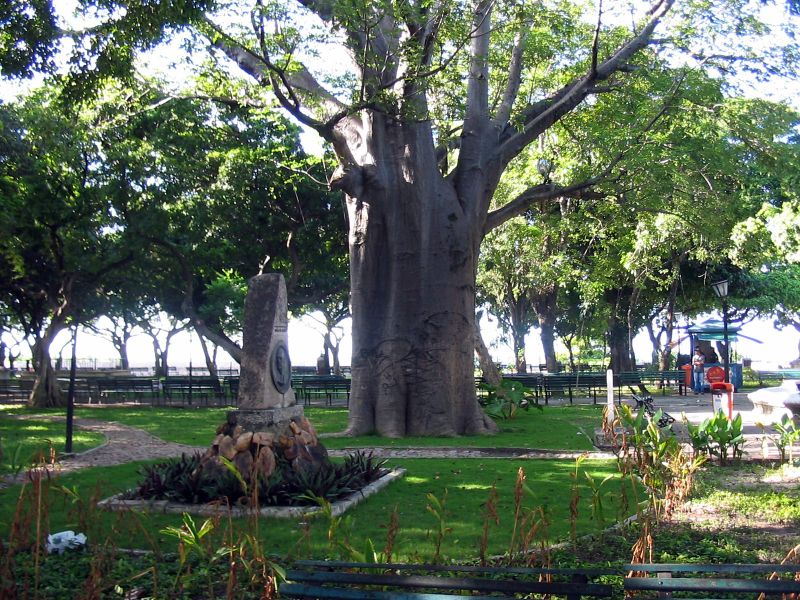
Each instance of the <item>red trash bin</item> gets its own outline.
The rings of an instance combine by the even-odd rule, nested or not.
[[[733,384],[724,382],[712,382],[710,385],[712,393],[712,403],[715,395],[720,395],[725,391],[727,394],[728,420],[733,420],[733,394],[734,388]]]
[[[690,387],[692,386],[692,364],[685,364],[679,368],[684,371],[684,382],[685,386]]]

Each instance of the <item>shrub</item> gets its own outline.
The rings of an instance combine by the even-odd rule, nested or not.
[[[258,503],[264,506],[287,505],[292,506],[317,504],[315,498],[324,498],[329,501],[334,501],[357,491],[386,473],[385,461],[375,459],[370,452],[359,451],[348,456],[341,465],[327,462],[301,468],[297,468],[279,452],[276,457],[276,470],[271,476],[258,482]],[[128,497],[146,499],[167,500],[190,504],[198,504],[225,499],[231,505],[248,502],[247,493],[233,472],[222,469],[205,470],[200,468],[201,455],[197,454],[159,462],[140,471],[143,478],[138,486]]]
[[[519,409],[528,410],[531,405],[536,406],[540,410],[544,410],[537,404],[532,404],[530,400],[533,396],[533,391],[524,386],[521,382],[508,379],[502,379],[499,385],[494,385],[482,382],[477,386],[488,393],[484,396],[479,396],[479,402],[489,416],[495,419],[505,420],[514,418]]]
[[[696,452],[719,457],[720,463],[725,465],[731,452],[734,458],[740,458],[743,451],[742,447],[744,442],[741,413],[730,421],[721,409],[712,418],[704,420],[701,424],[695,426],[689,423],[687,425],[692,445]]]

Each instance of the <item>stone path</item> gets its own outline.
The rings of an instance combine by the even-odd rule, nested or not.
[[[63,457],[53,466],[48,466],[48,471],[60,473],[69,472],[84,468],[110,466],[129,462],[151,460],[179,456],[183,453],[192,453],[206,449],[165,441],[150,434],[143,430],[115,422],[99,421],[91,419],[75,419],[74,423],[76,427],[102,434],[106,439],[105,443],[80,453]],[[8,484],[22,481],[26,474],[21,474],[14,478],[7,478],[2,483]],[[63,420],[63,417],[53,417],[52,420]],[[37,419],[43,418],[37,415]]]

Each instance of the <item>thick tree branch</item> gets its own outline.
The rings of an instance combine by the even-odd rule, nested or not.
[[[529,188],[520,194],[514,199],[500,208],[488,213],[483,231],[483,235],[514,217],[523,214],[532,203],[550,200],[561,197],[569,197],[577,199],[598,199],[603,195],[590,190],[602,179],[601,175],[571,186],[562,187],[549,183],[540,184]]]
[[[529,30],[523,24],[521,29],[515,36],[514,45],[509,66],[508,79],[505,91],[497,112],[495,119],[495,126],[499,129],[505,127],[510,118],[511,112],[520,87],[524,49]]]
[[[328,140],[332,134],[328,125],[304,112],[300,99],[295,92],[298,91],[309,96],[320,105],[325,120],[332,114],[342,111],[347,107],[320,84],[304,66],[290,73],[272,63],[268,56],[260,56],[228,35],[212,21],[206,18],[205,23],[214,33],[207,36],[211,44],[220,50],[246,73],[252,77],[262,85],[269,85],[283,107],[300,122],[316,130]]]
[[[674,0],[658,0],[648,12],[649,19],[641,31],[623,45],[611,56],[583,75],[563,87],[548,99],[538,103],[526,111],[523,129],[503,142],[499,149],[501,164],[507,164],[525,148],[534,139],[582,102],[598,82],[606,80],[615,73],[623,70],[631,57],[646,46],[656,27],[660,21],[673,5]]]
[[[488,214],[484,228],[484,235],[489,231],[510,219],[523,213],[532,202],[548,200],[557,197],[572,197],[581,199],[602,197],[602,195],[589,191],[589,189],[609,176],[613,170],[625,157],[631,150],[639,145],[647,132],[651,130],[669,109],[686,77],[685,71],[673,84],[660,109],[652,116],[627,147],[618,153],[599,174],[580,183],[562,189],[547,183],[534,186],[523,192],[513,200],[496,210]]]

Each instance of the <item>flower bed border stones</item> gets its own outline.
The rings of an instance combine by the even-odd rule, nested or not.
[[[261,508],[257,511],[247,507],[228,506],[223,504],[187,504],[172,502],[164,500],[136,500],[122,499],[125,491],[98,502],[98,508],[115,511],[141,510],[153,513],[180,514],[187,513],[199,516],[215,516],[221,514],[229,514],[235,517],[243,517],[253,515],[256,511],[261,517],[284,518],[297,518],[312,515],[320,512],[321,508],[317,506],[270,506]],[[332,503],[332,516],[337,517],[366,498],[376,493],[397,479],[401,478],[407,471],[403,468],[394,468],[377,480],[372,482],[362,489],[342,499]]]

